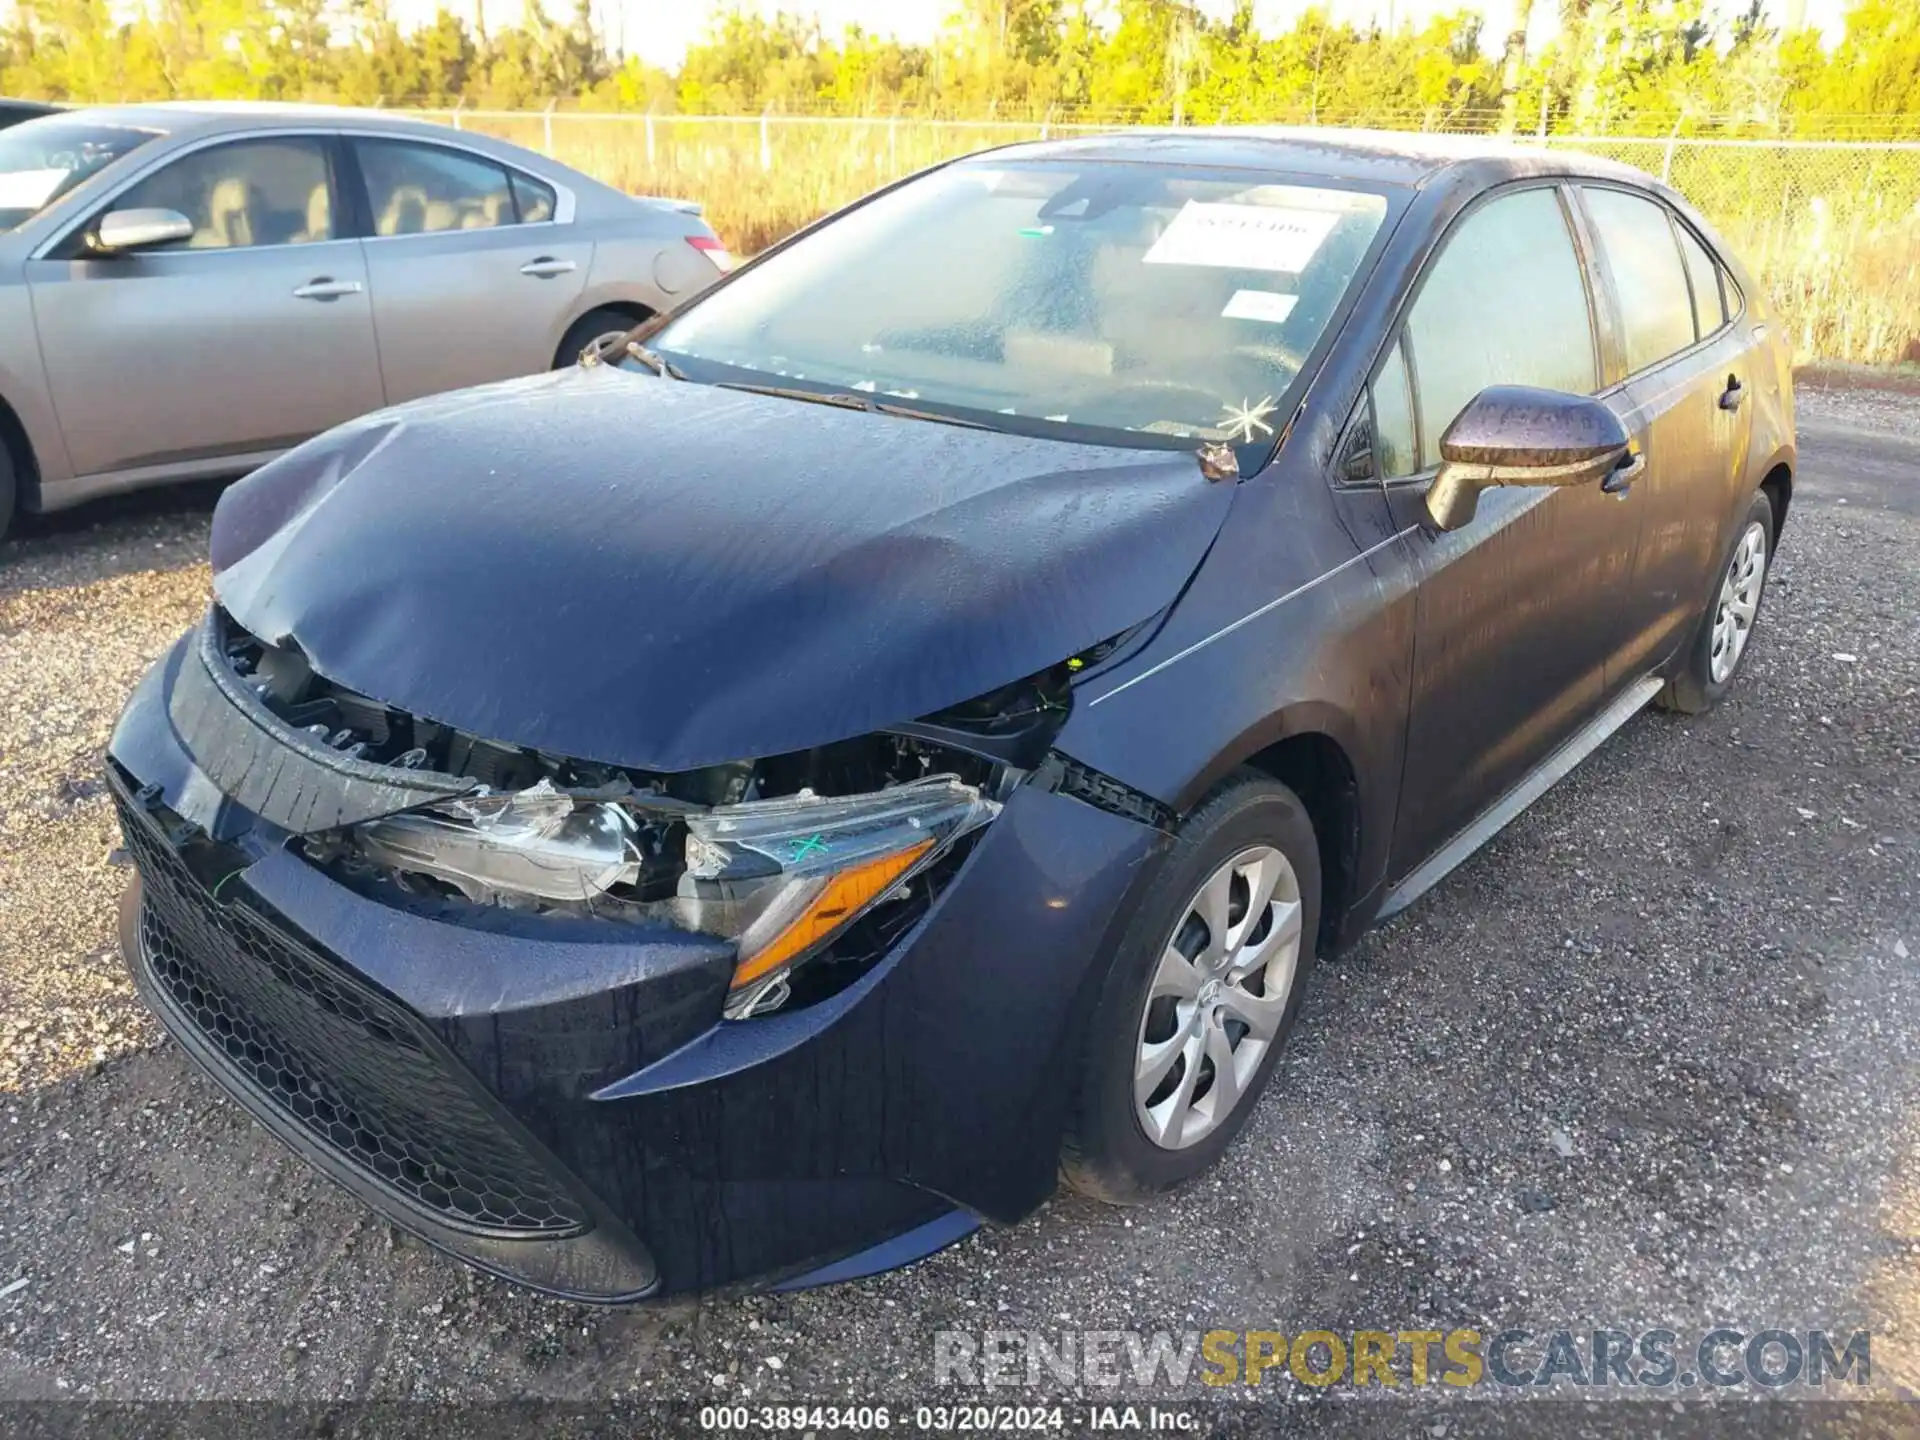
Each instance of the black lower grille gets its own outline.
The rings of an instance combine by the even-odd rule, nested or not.
[[[115,787],[125,837],[142,876],[139,963],[161,999],[223,1057],[234,1080],[265,1100],[394,1196],[459,1231],[513,1238],[559,1238],[588,1229],[588,1215],[532,1152],[484,1109],[436,1040],[414,1016],[288,935],[280,925],[233,894],[222,900],[200,883],[158,825]]]

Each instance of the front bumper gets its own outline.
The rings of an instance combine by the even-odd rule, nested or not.
[[[197,653],[184,641],[140,685],[109,746],[125,831],[141,877],[123,907],[122,944],[144,995],[182,1046],[283,1141],[394,1222],[478,1266],[559,1295],[608,1302],[755,1281],[805,1283],[903,1262],[962,1235],[973,1217],[1012,1222],[1050,1194],[1081,1031],[1111,945],[1160,836],[1148,827],[1030,785],[1017,791],[924,919],[872,970],[826,1002],[737,1024],[719,1019],[732,953],[725,943],[668,929],[551,921],[491,910],[428,916],[395,909],[339,885],[286,848],[286,836],[213,783],[169,712],[168,696]]]

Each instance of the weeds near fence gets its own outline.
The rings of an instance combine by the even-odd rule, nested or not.
[[[1670,151],[1660,142],[1588,140],[1578,147],[1663,175],[1715,225],[1759,280],[1792,341],[1796,359],[1875,363],[1920,359],[1920,146],[1881,144],[1792,144],[1677,142]]]
[[[1666,177],[1729,241],[1765,290],[1800,359],[1869,363],[1920,360],[1920,144],[1553,138],[1545,143],[1590,151]],[[460,123],[535,148],[629,192],[671,195],[700,201],[710,222],[738,254],[749,254],[890,180],[956,155],[1043,136],[1042,124],[795,117],[747,118],[468,114]]]

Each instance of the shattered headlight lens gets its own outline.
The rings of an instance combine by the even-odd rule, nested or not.
[[[737,938],[738,956],[726,1013],[735,1019],[778,1005],[793,967],[823,949],[832,937],[934,861],[960,837],[992,820],[1002,806],[949,774],[858,796],[826,798],[804,791],[792,797],[718,807],[687,819],[686,867],[678,886],[683,921],[693,928]]]
[[[375,863],[436,876],[479,903],[588,902],[638,877],[641,857],[636,842],[637,827],[628,812],[616,804],[582,804],[544,779],[535,786],[509,794],[471,797],[362,824],[355,831],[362,854]]]
[[[649,864],[642,818],[658,801],[634,794],[615,801],[570,794],[546,780],[516,792],[469,797],[364,823],[352,832],[361,859],[393,871],[434,877],[478,903],[535,909],[558,907],[651,916],[737,941],[738,953],[725,1013],[735,1019],[779,1007],[794,967],[817,954],[848,926],[937,861],[956,841],[998,815],[1002,805],[953,775],[939,775],[868,793],[828,798],[812,793],[705,808],[677,806],[652,820],[684,825],[684,862],[671,897],[639,902],[632,891]]]

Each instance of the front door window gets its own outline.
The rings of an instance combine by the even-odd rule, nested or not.
[[[336,238],[337,230],[326,153],[320,142],[309,138],[286,137],[219,145],[193,152],[134,185],[113,202],[112,209],[163,208],[185,215],[194,225],[194,235],[176,246],[183,249],[226,249],[327,242]]]

